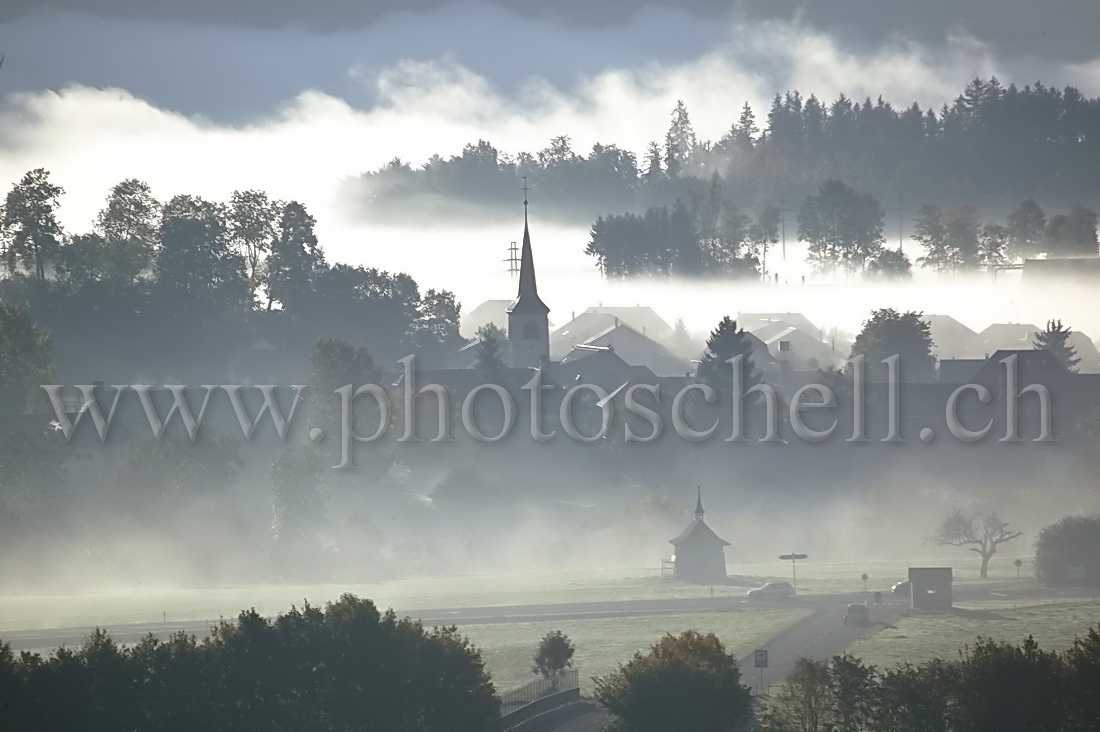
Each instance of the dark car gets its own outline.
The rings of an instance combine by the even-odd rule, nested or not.
[[[757,599],[774,599],[790,597],[796,594],[795,589],[791,583],[787,582],[772,582],[764,584],[760,587],[748,591],[747,594],[750,598]]]
[[[896,583],[892,587],[892,592],[897,595],[911,596],[911,582],[907,578]]]
[[[862,603],[854,603],[848,605],[847,612],[843,620],[843,625],[868,625],[870,621],[869,616],[869,609],[867,605]]]

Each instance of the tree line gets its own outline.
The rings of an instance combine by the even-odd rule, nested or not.
[[[220,621],[202,641],[181,631],[162,641],[151,634],[131,646],[122,646],[99,628],[77,649],[60,648],[45,657],[37,653],[13,654],[8,644],[0,644],[0,727],[6,730],[77,729],[103,732],[127,729],[156,730],[378,730],[481,732],[496,729],[500,708],[479,651],[452,627],[425,629],[420,622],[379,611],[371,601],[346,595],[322,608],[307,604],[269,620],[251,610],[241,612],[236,621]]]
[[[89,232],[64,232],[57,217],[63,190],[43,168],[30,171],[8,191],[0,211],[0,260],[6,275],[0,283],[0,300],[25,307],[54,334],[55,344],[65,349],[59,362],[108,352],[123,353],[111,375],[175,373],[196,362],[222,370],[247,338],[264,337],[297,352],[304,363],[316,337],[336,335],[371,344],[378,356],[398,358],[413,349],[428,359],[464,342],[458,334],[459,306],[451,291],[421,290],[410,276],[367,267],[328,263],[315,231],[316,221],[301,202],[274,200],[260,190],[235,191],[228,202],[215,202],[191,195],[177,195],[161,204],[145,182],[128,178],[113,187]]]
[[[1038,82],[1020,87],[993,78],[972,80],[953,101],[935,109],[914,103],[902,108],[880,98],[857,101],[842,94],[830,102],[794,89],[775,96],[764,119],[746,102],[718,140],[704,140],[696,133],[685,103],[677,103],[664,139],[653,141],[641,155],[602,140],[588,152],[575,150],[568,134],[556,136],[543,150],[507,155],[483,139],[468,145],[458,154],[445,158],[437,154],[418,167],[399,159],[360,177],[348,193],[372,215],[400,214],[400,202],[432,207],[457,214],[473,205],[497,207],[514,198],[524,176],[529,176],[545,214],[588,220],[608,211],[640,211],[705,194],[715,171],[740,210],[759,212],[783,199],[798,201],[813,193],[824,181],[836,179],[879,194],[943,206],[966,200],[982,208],[1006,212],[1019,200],[1032,199],[1054,204],[1097,199],[1100,183],[1092,172],[1100,160],[1100,101],[1070,86],[1059,89]]]
[[[612,728],[624,732],[664,732],[671,729],[712,730],[716,732],[835,732],[981,732],[996,730],[1033,730],[1037,732],[1082,732],[1096,730],[1100,714],[1100,698],[1094,692],[1100,670],[1100,628],[1094,626],[1065,653],[1042,651],[1031,637],[1019,645],[982,637],[961,651],[957,660],[937,659],[920,664],[904,663],[882,670],[846,653],[828,660],[798,659],[782,685],[771,695],[754,696],[743,683],[739,664],[715,635],[689,631],[677,636],[667,635],[645,653],[639,652],[615,672],[596,679],[596,697],[616,716]]]
[[[667,206],[652,206],[643,214],[601,215],[594,223],[586,250],[606,277],[619,278],[642,276],[724,276],[757,278],[767,274],[767,249],[778,242],[782,212],[773,205],[766,206],[755,221],[722,195],[720,177],[715,173],[708,194],[693,196],[690,206],[678,198],[670,211]],[[945,207],[925,203],[912,222],[911,236],[925,251],[915,262],[923,268],[953,273],[994,269],[1009,262],[1036,256],[1095,256],[1100,250],[1097,234],[1097,212],[1081,204],[1073,204],[1068,211],[1049,217],[1035,201],[1025,198],[1014,207],[1003,224],[982,221],[978,208],[971,203]],[[797,239],[807,245],[807,262],[819,273],[840,271],[873,279],[905,279],[911,277],[912,261],[900,248],[887,247],[885,211],[879,201],[869,193],[857,191],[840,180],[827,180],[814,193],[806,197],[797,210]]]

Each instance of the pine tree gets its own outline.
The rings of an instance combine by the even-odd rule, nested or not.
[[[664,176],[664,171],[662,167],[662,150],[660,144],[656,141],[651,141],[648,147],[645,160],[646,162],[646,169],[643,175],[644,179],[648,182],[652,182],[660,179]]]
[[[505,342],[505,333],[493,323],[489,323],[478,328],[476,332],[478,343],[475,347],[476,360],[475,367],[481,377],[488,383],[496,383],[506,370],[503,354]]]
[[[1060,320],[1048,320],[1046,329],[1037,333],[1033,344],[1036,349],[1046,350],[1056,357],[1068,370],[1075,373],[1081,359],[1076,356],[1075,348],[1067,342],[1073,331],[1069,328],[1064,326]]]
[[[666,137],[666,167],[669,177],[674,178],[684,173],[688,169],[697,144],[696,136],[690,121],[687,109],[683,101],[678,99],[677,104],[672,113],[672,121]]]
[[[760,131],[757,125],[754,113],[748,102],[745,102],[742,108],[741,114],[735,128],[735,140],[746,147],[751,147],[756,140]]]
[[[711,333],[706,344],[707,348],[699,364],[697,371],[698,380],[712,387],[718,394],[727,395],[732,394],[732,366],[727,361],[738,356],[743,356],[742,366],[743,384],[745,391],[762,381],[762,375],[754,366],[752,356],[752,345],[749,334],[738,328],[736,321],[726,315]]]

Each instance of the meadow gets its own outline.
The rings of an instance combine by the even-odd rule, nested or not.
[[[777,561],[755,564],[729,564],[729,584],[712,587],[669,581],[653,567],[406,578],[374,583],[324,584],[274,584],[203,587],[147,586],[108,588],[90,594],[0,595],[0,635],[6,630],[115,625],[169,621],[211,621],[235,617],[243,609],[252,608],[269,617],[306,601],[319,606],[348,592],[371,599],[382,608],[394,608],[401,614],[414,614],[419,610],[583,602],[710,597],[712,589],[716,598],[743,598],[746,590],[768,581],[792,579],[790,562]],[[987,580],[979,579],[977,562],[960,552],[959,562],[946,562],[942,559],[922,561],[815,562],[812,557],[797,564],[797,584],[800,594],[846,593],[865,590],[861,575],[868,574],[867,590],[888,592],[893,583],[906,576],[908,566],[954,566],[955,585],[1016,582],[1017,573],[1010,557],[996,557]],[[1024,562],[1018,587],[1037,587],[1028,561]]]

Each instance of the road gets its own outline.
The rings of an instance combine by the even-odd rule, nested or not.
[[[858,628],[846,628],[840,623],[848,603],[868,600],[870,594],[856,594],[802,595],[785,601],[752,601],[739,597],[661,599],[428,609],[398,609],[398,615],[420,618],[426,625],[456,625],[624,617],[717,610],[752,604],[758,606],[807,608],[815,611],[813,615],[785,632],[769,644],[772,664],[778,669],[782,660],[791,654],[817,653],[816,658],[834,655],[825,651],[834,648],[842,649],[859,636]],[[81,645],[93,626],[2,631],[0,638],[15,650],[53,649],[62,645],[72,647]],[[182,631],[202,637],[208,633],[212,620],[180,621],[114,625],[109,628],[113,638],[120,643],[136,642],[149,633],[163,638],[174,632]],[[955,600],[972,600],[992,597],[994,592],[1008,597],[1049,596],[1052,591],[1043,589],[1017,590],[1010,585],[974,585],[955,588]],[[897,611],[907,605],[907,598],[898,598],[886,593],[882,612]],[[1092,590],[1080,591],[1067,590],[1065,594],[1092,594]],[[781,674],[773,674],[771,683],[779,682]],[[829,632],[839,627],[839,633]]]
[[[767,643],[769,666],[763,672],[764,688],[780,683],[799,657],[826,659],[843,652],[880,624],[909,606],[908,599],[885,594],[881,605],[872,605],[872,627],[844,626],[843,621],[848,603],[869,601],[872,596],[866,593],[825,595],[802,595],[785,600],[755,601],[734,597],[643,600],[411,610],[397,613],[419,618],[427,625],[453,625],[625,617],[735,608],[748,603],[771,607],[811,609],[812,613]],[[80,646],[92,627],[4,631],[0,636],[14,651],[52,649],[61,645]],[[162,638],[180,630],[202,637],[209,632],[210,621],[193,621],[111,626],[112,638],[121,643],[133,643],[150,633]],[[1052,590],[1035,589],[1021,590],[1011,585],[988,584],[956,587],[953,594],[956,601],[1051,596]],[[599,732],[607,722],[606,713],[592,705],[582,705],[576,713],[545,728],[554,732]],[[750,657],[741,660],[744,684],[759,687],[761,676]],[[1057,593],[1070,597],[1094,596],[1096,590],[1068,590]]]

